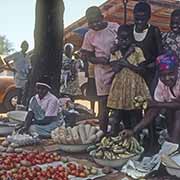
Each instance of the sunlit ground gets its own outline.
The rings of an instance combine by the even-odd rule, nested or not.
[[[75,102],[83,105],[90,109],[90,102],[86,100],[76,100]],[[95,106],[95,112],[97,116],[98,110],[98,104],[96,101]]]

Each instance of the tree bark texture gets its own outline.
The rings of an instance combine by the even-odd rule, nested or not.
[[[53,92],[57,95],[59,95],[60,81],[60,76],[62,59],[63,47],[63,38],[64,24],[63,20],[64,10],[64,5],[63,0],[37,0],[36,3],[35,26],[34,35],[35,45],[33,54],[32,59],[32,74],[30,82],[31,90],[33,90],[35,86],[35,83],[39,80],[41,76],[46,75],[50,76],[51,80],[51,84]],[[30,93],[33,94],[33,92]]]

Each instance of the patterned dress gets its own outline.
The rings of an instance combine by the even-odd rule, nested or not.
[[[150,98],[150,93],[145,81],[140,75],[134,72],[128,68],[123,68],[122,70],[115,75],[110,91],[109,97],[108,98],[108,102],[107,106],[114,109],[132,110],[135,109],[133,101],[134,97],[139,96],[145,97],[146,98]],[[136,66],[141,63],[145,61],[142,50],[141,49],[136,47],[134,52],[127,58],[128,62]],[[111,55],[111,62],[119,60],[122,56],[120,51],[115,51],[115,55]]]
[[[77,96],[82,94],[79,86],[78,73],[76,69],[75,71],[75,67],[77,63],[76,60],[71,59],[65,56],[63,56],[63,60],[61,74],[61,82],[60,93],[63,94],[71,96]],[[74,70],[74,74],[72,73]]]
[[[178,34],[173,33],[175,32],[169,31],[171,32],[162,33],[162,40],[163,48],[166,50],[171,50],[175,52],[179,60],[180,60],[180,35]]]

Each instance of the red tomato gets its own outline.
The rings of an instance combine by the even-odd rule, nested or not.
[[[57,166],[57,170],[61,172],[64,172],[65,170],[66,169],[62,166],[59,166],[58,168]]]
[[[41,167],[37,166],[35,166],[34,169],[36,172],[40,172],[42,170]]]

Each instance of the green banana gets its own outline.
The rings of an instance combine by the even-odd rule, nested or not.
[[[96,157],[101,159],[102,158],[104,154],[102,150],[96,152]]]

